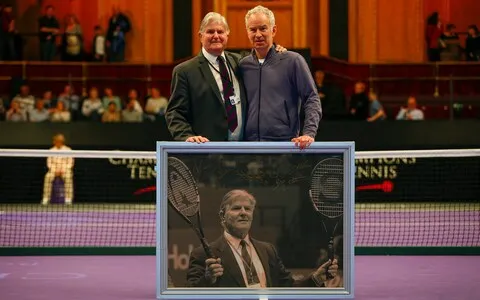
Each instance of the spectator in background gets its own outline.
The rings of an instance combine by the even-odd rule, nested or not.
[[[440,61],[440,53],[439,40],[444,30],[441,22],[440,21],[440,16],[438,12],[434,12],[429,16],[427,20],[426,32],[425,39],[426,37],[427,51],[428,61],[433,62]]]
[[[94,29],[95,36],[94,36],[92,44],[92,53],[93,57],[92,60],[96,62],[101,62],[105,61],[106,54],[105,49],[106,43],[105,36],[103,30],[101,26],[97,25]]]
[[[109,25],[106,38],[107,42],[106,43],[108,50],[108,60],[111,62],[123,62],[125,59],[126,35],[131,29],[131,24],[129,19],[126,15],[121,12],[119,7],[115,5],[113,8],[113,14],[109,21]]]
[[[82,29],[75,15],[71,14],[66,17],[65,31],[62,40],[62,60],[67,61],[82,61],[83,57],[83,36]]]
[[[111,88],[107,87],[104,91],[103,104],[105,109],[109,109],[108,108],[111,102],[115,103],[116,107],[118,111],[121,111],[122,107],[122,104],[121,99],[113,94],[113,90]]]
[[[48,121],[50,117],[50,113],[48,109],[45,108],[44,101],[43,99],[38,99],[35,104],[35,108],[30,111],[28,115],[29,115],[29,121],[32,122],[43,122]]]
[[[40,57],[42,61],[52,61],[56,54],[56,37],[59,33],[60,26],[58,21],[54,15],[54,8],[51,4],[46,7],[46,13],[38,21],[39,32],[40,44]]]
[[[369,102],[370,100],[369,109],[369,116],[367,119],[368,122],[373,122],[379,120],[384,120],[386,119],[386,115],[384,110],[381,104],[378,100],[377,94],[373,92],[369,92]]]
[[[19,105],[21,110],[26,114],[29,110],[33,109],[35,104],[35,98],[34,96],[30,94],[30,89],[28,85],[24,84],[20,87],[20,92],[17,96],[16,95],[12,101],[17,101]]]
[[[72,118],[73,120],[77,120],[80,114],[81,104],[81,98],[77,95],[74,92],[74,88],[72,85],[68,84],[64,86],[64,91],[60,94],[58,98],[58,102],[63,102],[64,105],[66,110],[71,112]]]
[[[143,120],[143,113],[135,108],[137,101],[134,99],[130,99],[127,103],[126,107],[122,112],[122,121],[125,122],[142,122]]]
[[[469,61],[479,61],[480,59],[480,35],[478,27],[475,25],[470,25],[468,29],[468,36],[466,40],[465,53],[466,51],[466,60]]]
[[[160,90],[157,88],[152,88],[151,92],[151,96],[147,101],[145,107],[145,112],[148,117],[153,121],[153,120],[157,120],[159,116],[164,116],[168,105],[168,101],[167,98],[163,97],[161,94]]]
[[[54,108],[56,105],[53,98],[53,94],[51,90],[44,91],[42,101],[45,108]]]
[[[366,90],[365,84],[362,82],[356,82],[354,88],[354,93],[351,97],[350,102],[350,106],[349,111],[352,119],[357,120],[366,120],[369,116],[369,99]]]
[[[56,108],[52,110],[51,119],[52,122],[70,122],[71,120],[71,113],[66,108],[64,102],[58,101],[57,104]]]
[[[460,40],[458,35],[455,31],[456,27],[452,24],[448,24],[446,27],[446,31],[442,34],[439,40],[441,51],[440,53],[441,61],[460,61],[461,51]]]
[[[138,113],[143,114],[143,109],[138,100],[138,94],[137,90],[133,89],[131,89],[128,94],[128,96],[127,103],[132,102],[133,102],[134,108],[134,110],[140,112]]]
[[[63,179],[65,191],[65,204],[71,205],[73,200],[73,173],[74,159],[71,157],[66,157],[54,156],[47,158],[47,162],[48,172],[46,173],[44,181],[43,196],[41,204],[46,205],[50,203],[51,193],[53,182],[56,177]],[[69,151],[72,149],[65,145],[65,137],[61,134],[56,134],[53,139],[53,147],[49,149],[52,151]]]
[[[121,120],[120,112],[119,112],[115,102],[110,102],[107,109],[103,114],[102,117],[102,121],[103,123],[120,122]]]
[[[13,15],[13,10],[12,5],[8,4],[0,11],[0,61],[5,60],[14,60],[18,59],[16,51],[15,42],[15,32],[16,34],[15,25],[15,21]]]
[[[94,87],[92,87],[89,92],[89,97],[83,102],[82,109],[82,113],[84,117],[88,120],[93,121],[100,121],[105,110],[102,102],[99,97],[98,93],[98,89]]]
[[[407,102],[407,106],[405,109],[403,106],[397,115],[396,119],[399,120],[424,120],[424,115],[423,111],[417,108],[417,103],[416,98],[412,96],[408,98]]]
[[[6,116],[6,121],[13,122],[26,122],[27,120],[27,116],[24,110],[22,110],[18,101],[14,99],[11,103],[10,109],[7,111]]]

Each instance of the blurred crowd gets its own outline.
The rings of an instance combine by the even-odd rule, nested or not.
[[[112,88],[98,89],[92,86],[86,95],[77,95],[70,84],[55,97],[55,91],[46,89],[42,95],[31,95],[29,85],[24,84],[14,97],[0,97],[0,120],[12,122],[61,122],[84,121],[115,122],[132,122],[155,121],[164,114],[169,100],[156,87],[146,92],[144,97],[140,97],[138,90],[130,90],[127,95],[116,95]],[[56,14],[54,6],[48,4],[38,22],[39,53],[41,61],[51,61],[59,57],[64,61],[100,61],[121,62],[125,60],[126,35],[131,29],[131,24],[127,15],[120,10],[118,6],[114,6],[106,30],[99,25],[95,26],[95,33],[91,48],[86,50],[82,26],[75,15],[67,14],[62,23]],[[355,82],[352,95],[347,96],[345,92],[336,86],[324,83],[325,72],[319,70],[315,72],[315,79],[322,104],[324,120],[361,120],[372,122],[390,119],[395,120],[425,120],[424,107],[418,105],[416,96],[405,97],[404,104],[391,110],[385,109],[379,96],[373,90],[367,90],[365,82]],[[444,24],[439,13],[433,12],[427,21],[425,36],[429,61],[480,61],[480,34],[476,25],[470,25],[466,33],[457,32],[455,24]],[[22,42],[15,21],[15,13],[11,5],[0,6],[0,60],[21,60]],[[466,39],[460,39],[465,33]]]
[[[462,33],[458,32],[455,24],[444,24],[441,20],[440,14],[438,12],[434,12],[429,17],[427,21],[426,32],[425,36],[427,47],[428,59],[430,62],[445,61],[459,61],[463,60],[468,61],[480,61],[480,33],[477,25],[473,24],[467,28],[466,38],[464,43],[462,43],[461,38]]]
[[[107,87],[101,92],[95,87],[90,88],[88,95],[84,96],[78,95],[72,86],[67,84],[61,92],[56,97],[54,91],[49,90],[45,90],[42,96],[31,95],[29,86],[25,84],[20,87],[19,93],[11,99],[0,100],[0,120],[4,120],[10,122],[61,122],[88,121],[109,123],[114,122],[134,122],[155,121],[164,115],[168,102],[166,98],[162,96],[160,89],[154,87],[146,92],[144,97],[140,97],[139,92],[134,89],[130,90],[127,95],[116,95],[112,88]]]
[[[95,26],[91,49],[86,49],[82,25],[75,14],[69,14],[64,17],[62,23],[60,18],[56,15],[54,6],[48,5],[42,15],[38,20],[38,33],[27,33],[27,35],[34,34],[38,35],[39,43],[39,55],[41,61],[52,61],[59,57],[64,61],[98,61],[121,62],[125,61],[126,35],[131,29],[131,23],[127,15],[120,11],[119,6],[114,6],[113,11],[108,23],[106,30],[99,25]],[[15,17],[15,13],[11,5],[0,6],[0,61],[5,60],[22,60],[23,44],[23,37],[18,31]]]
[[[69,122],[86,121],[109,122],[135,122],[154,121],[164,118],[169,99],[162,94],[160,89],[155,87],[146,91],[142,97],[137,89],[132,89],[125,95],[119,95],[110,87],[100,90],[96,87],[91,87],[86,95],[77,94],[72,85],[67,84],[62,91],[45,90],[42,95],[33,95],[28,84],[22,84],[17,95],[10,98],[8,96],[0,97],[0,121],[15,122]],[[405,103],[392,110],[386,109],[382,104],[378,95],[372,91],[368,91],[364,82],[356,82],[351,96],[347,96],[345,92],[337,86],[324,83],[325,73],[319,70],[315,72],[315,79],[324,114],[324,120],[348,120],[373,122],[391,119],[396,120],[425,120],[423,108],[418,105],[416,97],[412,96],[405,98]]]

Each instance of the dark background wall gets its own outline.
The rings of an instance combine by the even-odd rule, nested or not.
[[[357,150],[361,151],[370,150],[404,150],[427,149],[472,148],[480,146],[480,136],[472,133],[480,132],[480,122],[457,120],[453,122],[447,121],[433,121],[411,122],[389,121],[375,123],[322,121],[317,136],[317,141],[355,141]],[[66,137],[69,145],[76,149],[84,149],[97,150],[106,149],[154,151],[156,142],[172,140],[164,122],[135,124],[108,124],[88,123],[54,124],[12,123],[0,122],[0,148],[32,148],[45,149],[51,147],[51,137],[56,133],[63,133]]]
[[[192,30],[192,0],[177,0],[173,2],[173,19],[174,27],[173,25],[174,55],[174,60],[178,60],[190,57],[192,54],[192,39],[187,37],[191,37],[193,33]]]
[[[344,60],[348,60],[349,48],[349,34],[348,27],[349,29],[348,10],[348,0],[329,0],[329,15],[331,16],[329,19],[329,52],[330,56],[336,58]]]

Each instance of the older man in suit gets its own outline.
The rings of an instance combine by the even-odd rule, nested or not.
[[[242,140],[244,115],[246,108],[246,102],[243,84],[237,72],[240,55],[224,51],[228,42],[229,27],[224,17],[218,13],[210,12],[203,19],[200,26],[199,35],[202,46],[200,53],[195,57],[174,67],[171,85],[171,95],[165,116],[168,128],[174,140],[192,142],[223,141],[237,141]]]
[[[326,277],[327,271],[335,277],[338,267],[336,260],[326,263],[321,266],[306,279],[302,280],[295,280],[283,264],[275,248],[272,244],[264,242],[251,238],[249,234],[256,202],[255,197],[243,190],[232,190],[223,197],[219,214],[224,230],[224,234],[211,244],[212,251],[214,258],[207,257],[202,247],[198,247],[192,251],[187,276],[187,285],[194,287],[241,287],[256,288],[279,287],[318,287],[331,286]]]

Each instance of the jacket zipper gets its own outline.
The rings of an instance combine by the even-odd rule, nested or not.
[[[257,123],[257,127],[258,141],[261,141],[260,126],[260,112],[261,106],[260,101],[261,101],[262,75],[262,68],[263,64],[260,64],[259,73],[259,91],[258,108]]]

